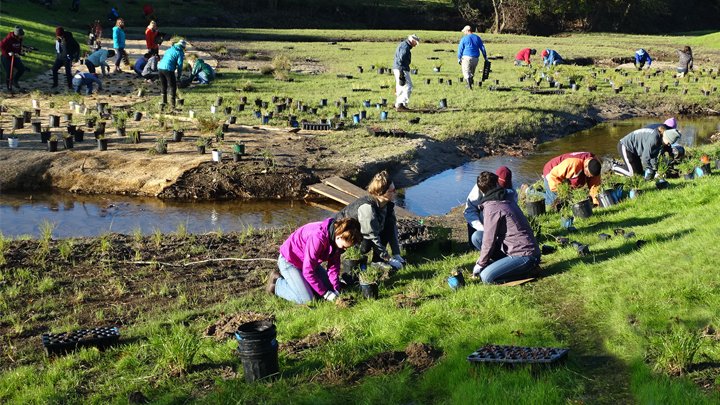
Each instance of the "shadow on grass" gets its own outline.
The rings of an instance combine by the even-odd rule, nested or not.
[[[580,231],[584,233],[592,233],[599,232],[603,230],[621,228],[629,232],[635,227],[640,227],[650,225],[661,221],[667,219],[667,217],[658,215],[659,216],[640,218],[630,218],[618,221],[602,221],[596,224],[590,225],[586,227],[581,227]],[[577,232],[567,232],[562,235],[556,235],[559,236],[564,236],[571,239]],[[608,211],[607,214],[611,214],[614,212]]]

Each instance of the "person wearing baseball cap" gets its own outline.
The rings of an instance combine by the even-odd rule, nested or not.
[[[657,159],[660,153],[666,148],[678,142],[681,136],[680,132],[675,129],[670,129],[664,124],[655,129],[649,128],[641,128],[630,133],[621,139],[618,144],[618,150],[624,161],[624,165],[613,165],[612,170],[616,173],[625,176],[642,175],[644,170],[646,180],[655,177],[657,169]]]
[[[413,86],[410,74],[411,54],[412,47],[416,47],[420,40],[417,35],[411,34],[399,44],[396,50],[392,69],[396,80],[396,97],[395,106],[397,111],[408,111],[407,107]]]
[[[479,36],[474,34],[471,26],[467,25],[462,29],[463,36],[458,45],[458,62],[461,66],[462,73],[468,89],[472,89],[474,82],[474,75],[478,64],[480,52],[482,54],[486,62],[487,60],[487,54],[482,40]]]
[[[27,69],[25,67],[20,57],[22,53],[22,43],[25,33],[23,27],[19,25],[14,27],[13,31],[9,32],[5,38],[0,43],[0,48],[2,53],[0,57],[0,61],[5,72],[5,79],[8,90],[11,90],[12,85],[21,90],[19,86],[19,79]]]

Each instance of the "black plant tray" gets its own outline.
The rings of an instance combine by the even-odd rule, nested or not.
[[[351,92],[371,92],[372,90],[373,89],[361,88],[356,88],[351,90],[353,91]]]
[[[541,95],[561,95],[565,94],[565,91],[560,89],[556,90],[550,89],[532,89],[528,91],[532,94]]]
[[[81,329],[70,332],[66,332],[55,334],[42,334],[42,341],[43,345],[49,354],[59,354],[66,353],[80,347],[97,347],[100,349],[104,349],[118,342],[120,335],[118,327],[100,327],[91,329]]]
[[[567,357],[569,350],[570,349],[533,347],[494,345],[489,344],[482,347],[467,357],[468,361],[472,362],[487,363],[529,364],[548,364],[557,362]]]
[[[312,123],[307,122],[303,122],[302,125],[302,129],[305,130],[319,130],[323,131],[332,129],[330,124]]]
[[[487,88],[491,91],[506,92],[508,92],[512,90],[510,87],[496,86],[490,86]]]

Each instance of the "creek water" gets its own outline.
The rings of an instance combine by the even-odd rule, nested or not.
[[[20,193],[0,193],[0,232],[6,236],[39,235],[41,224],[48,222],[54,225],[53,237],[72,237],[95,236],[108,232],[129,234],[139,229],[144,235],[158,230],[167,234],[182,229],[190,233],[201,233],[220,230],[227,231],[243,230],[251,227],[259,229],[288,225],[294,226],[328,217],[332,211],[321,207],[308,205],[300,201],[258,201],[178,202],[147,198],[110,195],[100,196],[79,195],[65,192]],[[603,124],[558,140],[541,145],[535,153],[524,157],[489,157],[470,162],[457,168],[447,170],[400,192],[398,204],[421,216],[444,214],[454,207],[464,202],[479,173],[485,170],[492,171],[504,164],[513,171],[513,182],[517,187],[523,182],[533,182],[539,178],[544,163],[554,156],[571,151],[590,151],[600,156],[617,155],[616,146],[619,139],[635,129],[657,121],[650,119],[634,119]],[[720,130],[720,118],[680,120],[681,143],[690,146],[706,142],[710,134]],[[328,204],[331,208],[340,209],[337,205]]]

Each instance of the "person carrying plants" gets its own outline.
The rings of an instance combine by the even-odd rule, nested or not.
[[[594,154],[587,152],[572,152],[555,157],[547,162],[544,166],[543,171],[543,178],[545,185],[545,199],[546,205],[551,206],[557,198],[558,185],[564,183],[568,183],[572,189],[578,189],[583,187],[587,187],[594,203],[598,204],[597,196],[600,191],[601,177],[601,164],[600,160],[596,158]]]
[[[209,84],[215,77],[215,72],[213,68],[202,59],[195,54],[192,54],[188,56],[189,62],[193,66],[192,71],[190,77],[190,82],[196,79],[198,80],[199,84]]]
[[[471,190],[466,200],[465,207],[463,215],[467,223],[468,237],[468,243],[478,250],[481,250],[483,235],[483,213],[480,205],[483,195],[479,188],[478,183],[481,177],[477,176],[476,183]],[[518,196],[513,187],[512,180],[512,173],[507,166],[502,166],[497,169],[495,173],[498,177],[498,182],[502,187],[506,189],[507,196],[517,203]]]
[[[159,44],[163,41],[155,21],[150,21],[149,25],[146,27],[145,34],[146,47],[149,53],[154,54],[159,54]]]
[[[18,90],[22,90],[19,85],[19,79],[27,69],[24,65],[20,57],[22,54],[22,43],[25,33],[23,27],[19,25],[14,27],[13,31],[9,32],[5,38],[0,43],[1,54],[0,61],[5,72],[5,81],[8,90],[11,91],[14,85]]]
[[[474,34],[471,26],[467,25],[462,29],[463,36],[458,45],[458,62],[461,66],[462,73],[468,89],[472,89],[474,82],[474,76],[479,60],[479,56],[481,52],[485,61],[488,61],[485,47],[482,40],[478,35]]]
[[[109,66],[107,63],[107,59],[115,56],[115,51],[111,49],[107,49],[101,48],[91,54],[85,58],[85,65],[90,73],[96,73],[96,67],[101,67],[101,72],[104,76],[109,70]]]
[[[80,94],[82,87],[86,87],[86,95],[92,95],[94,83],[98,85],[98,91],[102,90],[102,83],[97,74],[93,73],[77,71],[73,77],[72,82],[73,88],[76,93]]]
[[[681,50],[677,50],[679,58],[679,64],[677,68],[677,77],[681,78],[690,72],[693,68],[693,56],[691,48],[692,47],[686,46]]]
[[[72,88],[72,66],[73,62],[78,61],[80,54],[80,47],[78,43],[74,38],[72,33],[68,31],[65,31],[63,27],[57,27],[55,31],[56,35],[55,49],[56,51],[56,59],[52,67],[53,83],[52,88],[56,88],[58,85],[58,73],[61,67],[65,67],[65,74],[68,88]]]
[[[372,262],[377,266],[389,269],[388,265],[397,270],[401,269],[406,261],[401,257],[398,236],[397,221],[394,209],[394,202],[396,190],[394,184],[390,179],[387,171],[382,171],[373,177],[367,189],[369,195],[357,199],[335,215],[335,219],[354,218],[359,221],[363,238],[360,247],[361,254],[366,254],[372,249]],[[391,257],[386,248],[389,243],[393,256]]]
[[[652,63],[652,59],[649,54],[646,50],[641,48],[636,51],[634,57],[634,64],[637,70],[641,70],[645,66],[649,69]]]
[[[177,82],[181,77],[184,59],[184,54],[186,47],[186,41],[183,38],[167,50],[158,64],[158,72],[161,83],[162,103],[166,105],[168,88],[170,89],[171,101],[171,107],[175,110],[177,86]]]
[[[477,183],[479,190],[483,195],[480,204],[483,212],[484,226],[480,255],[473,269],[473,278],[480,278],[485,283],[500,283],[530,277],[536,274],[540,261],[541,253],[529,222],[515,201],[507,196],[507,189],[500,185],[496,174],[485,171],[480,174]]]
[[[564,61],[557,51],[550,49],[544,49],[541,54],[543,61],[543,66],[548,67],[553,66],[564,63]]]
[[[115,62],[115,68],[114,73],[118,73],[121,72],[120,65],[122,60],[127,65],[131,64],[129,62],[128,55],[125,49],[126,43],[126,35],[124,29],[125,24],[123,18],[118,18],[116,22],[115,27],[113,27],[113,48],[115,48],[116,55]]]
[[[358,243],[362,238],[360,230],[360,224],[356,219],[350,218],[337,219],[329,218],[322,221],[309,223],[294,231],[282,245],[278,259],[278,270],[273,270],[270,274],[266,290],[269,294],[273,294],[297,304],[306,304],[310,302],[316,297],[321,297],[328,301],[333,301],[339,296],[340,284],[341,254],[348,248]],[[326,269],[322,265],[323,261],[327,263]]]
[[[522,49],[516,54],[514,64],[516,66],[523,66],[523,62],[524,64],[529,67],[531,66],[531,59],[530,61],[531,55],[536,55],[536,49],[527,48]]]
[[[156,53],[151,55],[149,53],[146,55],[150,55],[147,62],[143,69],[141,73],[142,78],[143,78],[147,81],[153,81],[159,78],[159,74],[158,67],[158,63],[160,59]]]
[[[392,69],[396,82],[396,97],[395,106],[397,111],[407,111],[410,96],[413,90],[413,86],[410,73],[411,55],[412,48],[418,45],[419,39],[416,34],[411,34],[399,44],[396,50]]]
[[[644,172],[646,180],[652,179],[655,175],[657,170],[657,158],[664,148],[669,147],[680,139],[681,135],[676,129],[669,129],[664,124],[655,129],[647,128],[641,128],[630,133],[621,139],[618,143],[618,150],[624,161],[624,165],[613,164],[612,168],[613,172],[625,176],[642,175]]]

